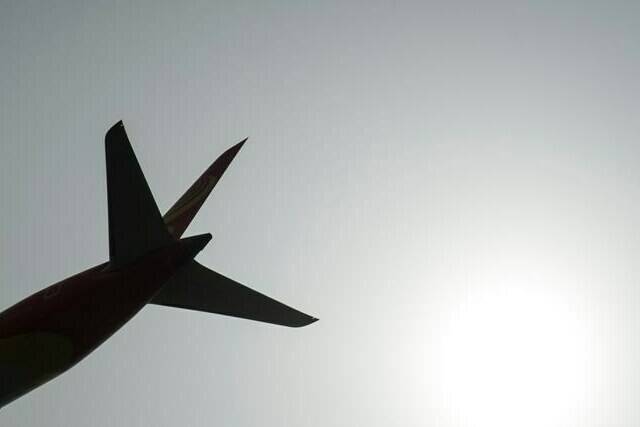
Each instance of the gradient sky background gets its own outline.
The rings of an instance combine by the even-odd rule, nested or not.
[[[218,154],[247,135],[251,137],[186,234],[213,232],[214,240],[197,258],[204,264],[322,319],[304,329],[291,329],[151,305],[74,369],[1,410],[2,426],[444,426],[496,427],[517,426],[640,426],[640,292],[640,119],[640,29],[640,4],[636,1],[300,2],[296,1],[152,2],[4,2],[0,8],[0,182],[2,230],[0,262],[0,310],[46,286],[104,260],[108,255],[106,191],[103,138],[108,127],[122,118],[161,210],[165,211]]]

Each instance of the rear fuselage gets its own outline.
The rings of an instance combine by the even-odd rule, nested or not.
[[[162,287],[165,282],[186,262],[192,259],[209,240],[211,236],[206,235],[184,239],[166,247],[154,251],[121,268],[113,268],[109,263],[101,264],[53,285],[23,300],[0,314],[0,408],[10,402],[67,370],[86,356],[114,333],[138,312]]]

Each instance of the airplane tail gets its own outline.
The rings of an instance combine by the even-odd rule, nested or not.
[[[165,246],[179,239],[244,143],[246,139],[235,145],[222,154],[169,210],[163,218],[160,213],[128,139],[122,122],[118,122],[107,132],[105,144],[107,168],[110,266],[117,268],[152,250]],[[176,307],[226,315],[294,327],[304,326],[318,320],[249,288],[207,268],[192,260],[174,275],[151,301],[152,304]]]
[[[293,327],[299,327],[314,323],[317,319],[292,308],[205,267],[192,260],[168,281],[150,303],[154,304],[194,310],[225,315]],[[180,238],[245,142],[245,138],[219,156],[166,213],[163,218],[171,235],[176,239]]]
[[[174,241],[173,237],[169,234],[128,139],[122,122],[120,121],[107,132],[105,142],[108,207],[110,266],[115,267],[123,265],[135,259],[142,254],[166,245]]]

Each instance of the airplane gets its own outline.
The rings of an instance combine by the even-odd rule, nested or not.
[[[125,324],[147,304],[153,304],[202,311],[292,327],[306,326],[318,320],[249,288],[201,265],[193,258],[211,241],[211,233],[182,238],[184,232],[247,139],[228,149],[205,171],[165,214],[161,215],[134,153],[121,120],[108,130],[105,139],[109,240],[109,260],[39,291],[0,313],[0,408],[70,369],[99,346]]]

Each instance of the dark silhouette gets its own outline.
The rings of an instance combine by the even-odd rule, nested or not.
[[[0,408],[72,367],[112,335],[148,303],[204,311],[294,327],[304,326],[318,320],[244,286],[197,263],[193,258],[211,239],[210,233],[181,239],[182,234],[246,140],[230,148],[216,160],[162,218],[126,135],[123,124],[119,122],[107,132],[105,144],[107,171],[109,238],[109,261],[53,285],[25,299],[0,314]]]

